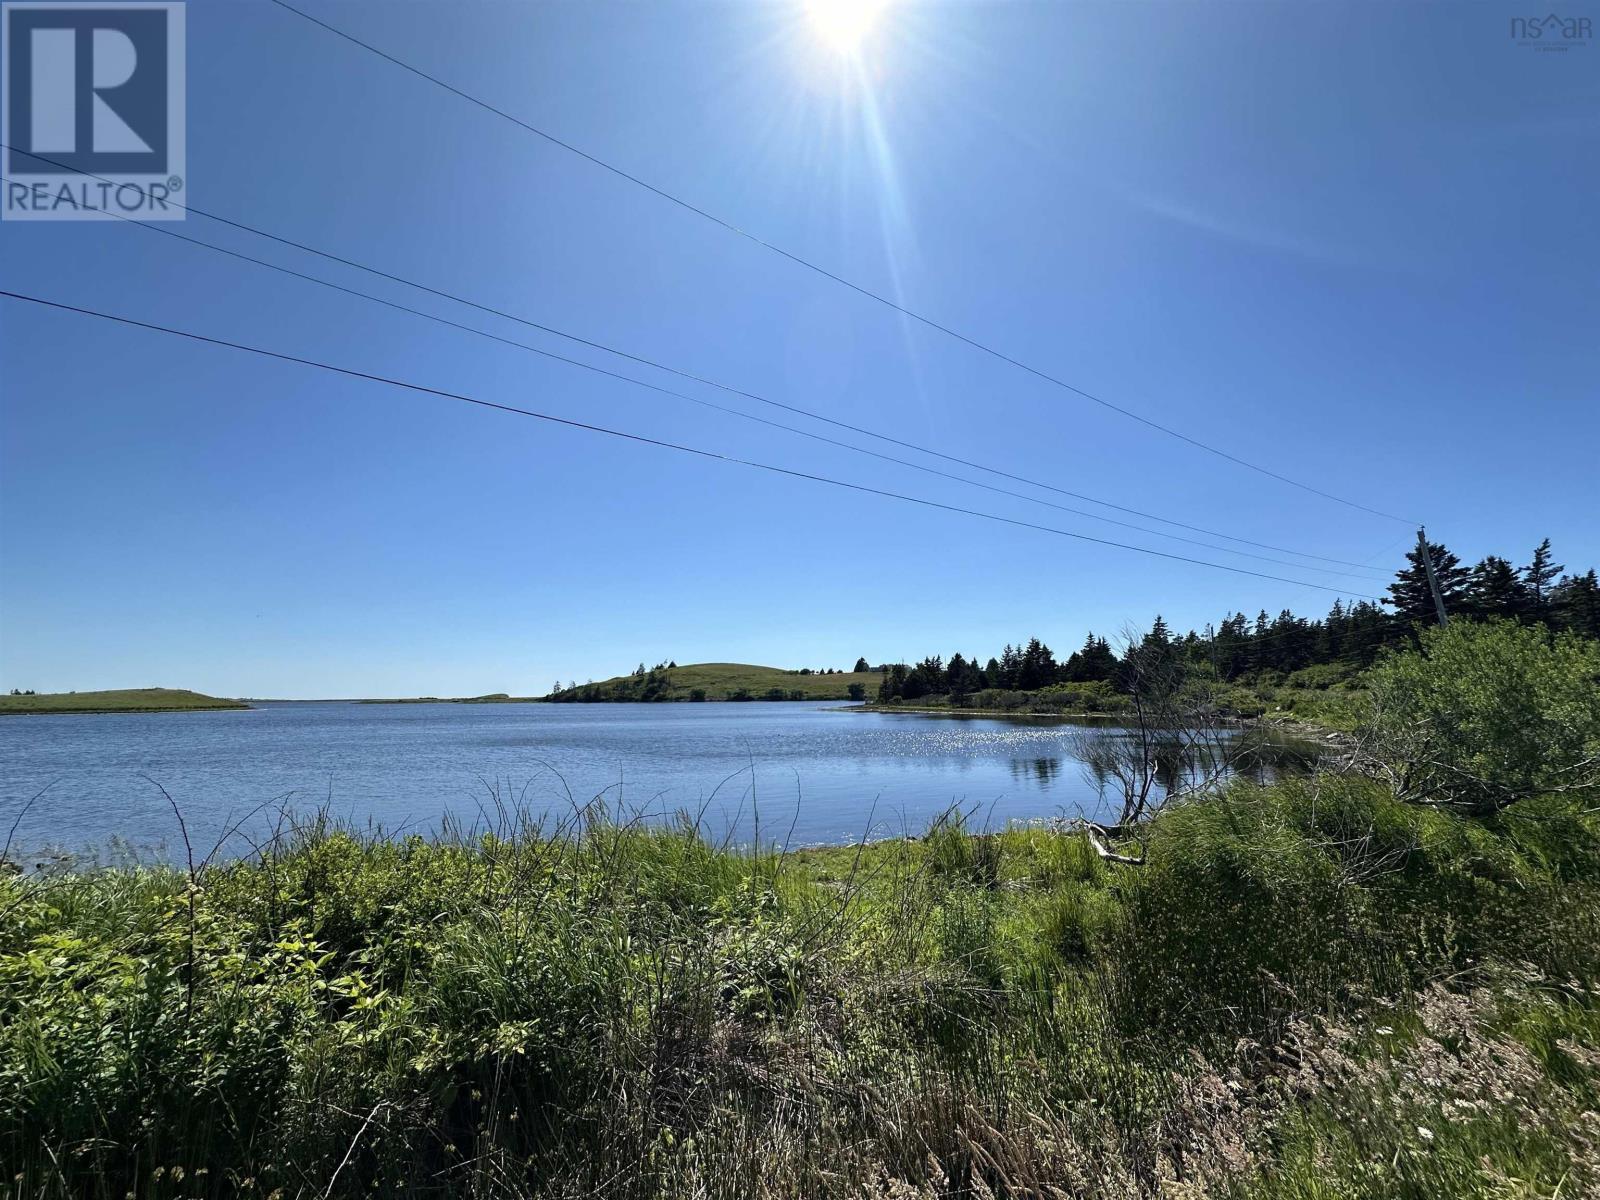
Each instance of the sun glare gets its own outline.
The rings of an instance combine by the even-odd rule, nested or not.
[[[864,40],[870,35],[888,4],[888,0],[806,0],[806,9],[817,37],[836,52],[843,55],[853,55],[859,51]]]

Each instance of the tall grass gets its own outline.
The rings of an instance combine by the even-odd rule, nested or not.
[[[502,816],[497,829],[385,841],[320,820],[286,829],[245,860],[186,871],[146,865],[0,880],[0,1195],[77,1197],[308,1196],[1311,1196],[1576,1195],[1600,1185],[1594,1106],[1600,1074],[1600,841],[1592,818],[1557,802],[1530,801],[1487,825],[1401,805],[1370,780],[1316,775],[1263,787],[1238,781],[1219,799],[1166,812],[1149,829],[1145,867],[1107,867],[1079,835],[1040,827],[977,835],[953,814],[916,839],[787,855],[710,846],[691,825],[648,828],[593,808],[556,828]]]

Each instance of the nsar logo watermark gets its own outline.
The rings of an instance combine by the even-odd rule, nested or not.
[[[0,27],[3,31],[4,86],[0,98],[0,217],[12,220],[183,219],[184,209],[173,197],[185,187],[185,6],[182,2],[56,3],[10,0],[0,5]]]
[[[1510,37],[1519,46],[1540,51],[1562,52],[1587,46],[1593,35],[1593,20],[1587,16],[1567,16],[1551,13],[1541,17],[1517,17],[1510,19]]]

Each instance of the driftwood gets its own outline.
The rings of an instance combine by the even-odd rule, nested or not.
[[[1142,849],[1138,856],[1127,855],[1112,850],[1101,837],[1099,827],[1085,821],[1082,827],[1092,848],[1105,861],[1121,865],[1142,866],[1146,861]]]

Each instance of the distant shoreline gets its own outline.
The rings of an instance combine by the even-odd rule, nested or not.
[[[362,698],[349,701],[357,704],[382,705],[398,704],[402,705],[417,704],[484,704],[507,703],[523,704],[548,702],[545,697],[514,697],[507,694],[495,694],[473,697],[438,697]]]
[[[1128,712],[1081,712],[1065,711],[1047,712],[1018,709],[1013,710],[915,706],[898,706],[868,703],[850,707],[848,711],[887,714],[905,714],[938,716],[1019,719],[1023,718],[1080,721],[1116,721],[1129,716]]]
[[[202,711],[249,710],[253,706],[241,700],[215,697],[183,689],[145,688],[81,692],[7,695],[0,696],[0,716],[78,715]]]

